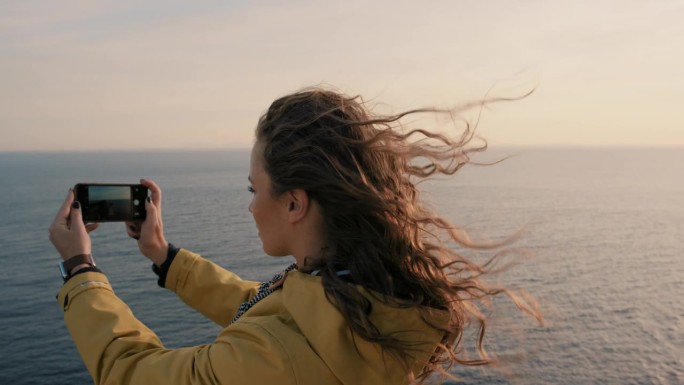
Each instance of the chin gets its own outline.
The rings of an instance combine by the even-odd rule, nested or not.
[[[272,257],[281,257],[288,256],[291,254],[287,252],[280,250],[274,250],[267,248],[264,245],[263,249],[266,254]]]

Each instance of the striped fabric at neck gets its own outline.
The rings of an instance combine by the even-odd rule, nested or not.
[[[240,305],[236,314],[232,320],[231,324],[238,320],[241,316],[257,303],[269,295],[274,291],[273,286],[284,278],[286,274],[298,268],[294,262],[284,270],[274,275],[271,280],[261,283],[257,292],[249,301],[244,302]],[[335,273],[339,276],[344,276],[350,274],[349,270],[342,270]],[[309,273],[315,276],[320,275],[320,270],[315,270]]]

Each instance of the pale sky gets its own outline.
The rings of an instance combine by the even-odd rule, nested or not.
[[[205,148],[250,147],[255,123],[274,98],[307,86],[327,83],[343,91],[392,106],[394,110],[432,105],[443,107],[481,98],[489,91],[495,96],[513,96],[536,86],[536,92],[522,101],[494,105],[484,112],[478,131],[494,145],[646,146],[684,146],[684,0],[476,1],[243,1],[71,1],[0,1],[0,151]]]

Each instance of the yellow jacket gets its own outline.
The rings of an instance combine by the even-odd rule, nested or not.
[[[228,326],[239,305],[256,293],[259,283],[245,280],[182,248],[171,265],[166,280],[166,287],[176,293],[184,302],[224,328],[212,344],[171,350],[165,349],[157,335],[134,316],[128,306],[117,297],[104,274],[93,272],[79,274],[68,281],[59,292],[58,300],[64,311],[65,322],[95,384],[250,384],[406,384],[406,376],[398,362],[391,355],[382,353],[377,345],[353,336],[342,315],[326,298],[320,278],[295,271],[289,273],[282,287],[256,304],[234,323]],[[417,343],[420,351],[412,365],[412,372],[417,375],[440,341],[442,334],[422,321],[418,309],[400,309],[387,306],[375,300],[360,288],[373,304],[371,320],[383,333],[401,332],[401,338]]]

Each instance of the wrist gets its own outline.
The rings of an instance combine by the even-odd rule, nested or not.
[[[60,271],[63,278],[65,282],[70,278],[77,272],[86,268],[97,268],[94,260],[90,254],[79,254],[65,260],[59,264]]]
[[[94,267],[94,265],[91,265],[87,263],[83,263],[76,266],[69,271],[69,275],[72,276],[76,274],[79,271],[85,268]]]
[[[148,257],[155,265],[159,267],[166,261],[168,255],[169,247],[169,243],[167,242],[163,242],[164,246],[149,255]]]

